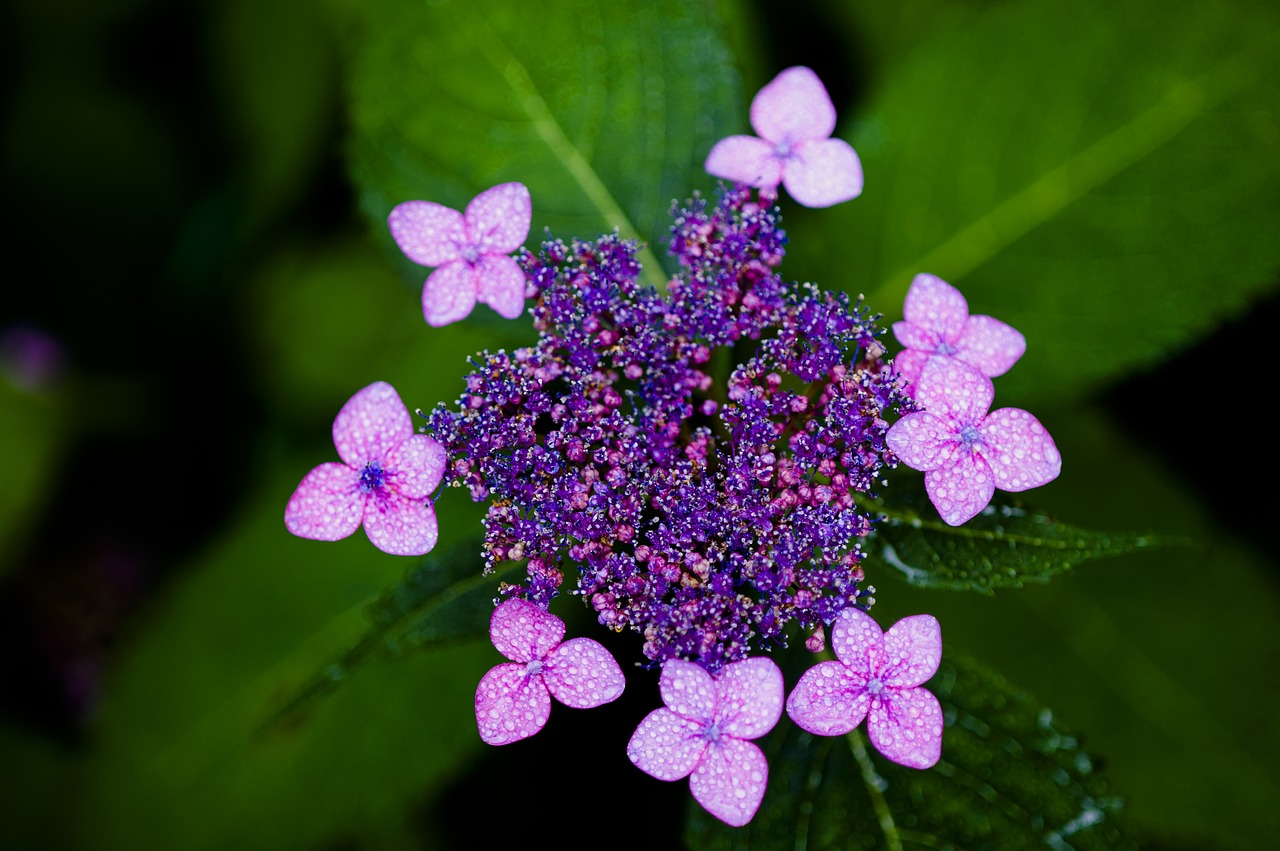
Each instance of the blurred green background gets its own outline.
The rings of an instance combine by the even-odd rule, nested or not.
[[[1280,579],[1270,415],[1280,294],[1280,24],[1274,3],[1040,2],[959,0],[552,4],[271,0],[14,2],[1,10],[5,283],[0,325],[0,846],[18,848],[450,848],[484,839],[551,837],[563,847],[670,847],[680,839],[688,785],[652,782],[626,762],[625,740],[657,699],[656,678],[641,671],[620,703],[584,714],[558,709],[543,734],[512,748],[483,749],[470,714],[475,681],[498,659],[482,636],[366,664],[300,718],[262,734],[263,719],[366,631],[365,605],[409,567],[356,537],[331,545],[287,536],[282,507],[303,473],[333,455],[329,423],[355,389],[387,379],[413,409],[457,398],[470,352],[525,343],[532,332],[481,307],[465,322],[436,332],[421,321],[421,270],[396,253],[382,224],[392,204],[419,197],[459,207],[487,185],[521,179],[534,192],[534,232],[589,238],[620,224],[649,241],[659,259],[670,200],[715,187],[700,165],[715,138],[746,131],[749,97],[783,67],[806,63],[825,81],[868,176],[863,197],[828,211],[782,206],[791,244],[784,275],[862,294],[892,322],[912,273],[933,271],[1029,337],[1028,355],[997,385],[997,404],[1031,408],[1053,433],[1066,461],[1061,479],[1027,496],[1039,507],[1081,528],[1185,535],[1193,543],[1084,564],[1047,584],[988,595],[915,590],[885,565],[868,562],[881,623],[924,610],[940,617],[948,645],[974,655],[1055,711],[1104,763],[1130,830],[1145,848],[1266,848],[1280,832]],[[443,548],[476,535],[481,513],[458,492],[439,502]],[[624,664],[639,660],[638,641],[605,637]],[[565,598],[555,610],[584,633],[590,621]],[[467,820],[477,801],[493,825]]]

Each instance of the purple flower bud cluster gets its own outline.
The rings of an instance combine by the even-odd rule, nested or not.
[[[565,569],[577,568],[576,593],[595,610],[601,625],[642,634],[644,654],[657,665],[675,658],[696,662],[713,673],[757,650],[785,644],[784,628],[794,619],[810,634],[851,607],[866,608],[860,542],[872,528],[874,489],[882,470],[897,463],[885,440],[889,416],[915,408],[882,358],[881,331],[859,300],[784,281],[776,272],[786,245],[776,209],[763,206],[749,188],[723,189],[718,205],[697,196],[675,210],[670,249],[682,267],[664,295],[640,284],[635,245],[613,234],[592,242],[547,241],[538,255],[523,251],[517,258],[526,276],[538,341],[527,349],[480,353],[456,407],[440,406],[429,415],[430,430],[448,453],[447,483],[467,487],[475,501],[488,501],[485,548],[488,570],[504,561],[525,561],[526,580],[500,592],[545,607],[565,582]]]

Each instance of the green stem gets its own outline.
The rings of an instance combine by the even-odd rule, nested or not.
[[[857,728],[845,735],[858,766],[883,833],[886,839],[886,847],[891,851],[902,851],[903,845],[895,822],[882,792],[884,781],[877,773],[871,761],[862,736]]]

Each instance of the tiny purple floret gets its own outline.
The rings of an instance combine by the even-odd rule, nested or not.
[[[489,305],[502,317],[513,320],[523,313],[526,294],[525,275],[510,254],[522,246],[531,226],[531,201],[528,189],[519,182],[499,184],[478,194],[466,207],[465,213],[429,201],[408,201],[395,206],[388,219],[389,228],[400,249],[417,264],[436,268],[426,279],[422,299],[424,316],[429,325],[440,327],[467,317],[478,300]]]
[[[812,70],[802,65],[784,70],[758,92],[751,105],[750,122],[758,136],[734,135],[719,141],[712,149],[705,163],[706,170],[712,175],[773,192],[780,182],[798,203],[811,207],[827,207],[857,197],[863,190],[862,166],[853,148],[844,140],[830,138],[836,124],[835,109],[824,85]]]
[[[333,428],[334,444],[343,463],[329,462],[315,467],[296,488],[284,511],[287,530],[300,537],[328,542],[346,538],[362,525],[371,542],[385,553],[420,556],[434,548],[438,535],[437,522],[430,496],[439,484],[446,465],[445,449],[431,437],[414,433],[410,415],[393,386],[377,381],[353,395],[336,417]]]
[[[1048,432],[1034,416],[1022,409],[1004,408],[988,413],[994,394],[991,380],[952,358],[935,358],[924,368],[915,398],[924,409],[904,416],[890,428],[885,438],[892,451],[909,467],[925,472],[926,492],[946,523],[957,527],[983,510],[989,503],[996,488],[1017,493],[1055,480],[1061,471],[1061,456]]]
[[[751,821],[762,800],[769,776],[765,754],[752,741],[772,729],[781,715],[785,690],[781,673],[774,661],[759,656],[728,664],[714,677],[699,665],[674,658],[663,665],[659,687],[666,707],[654,710],[639,724],[626,749],[630,759],[639,769],[661,780],[674,781],[689,775],[692,795],[710,814],[735,827]]]
[[[475,697],[476,719],[481,739],[491,745],[504,745],[532,736],[544,726],[549,716],[552,697],[572,708],[591,708],[613,701],[624,692],[625,679],[620,667],[604,646],[591,639],[578,638],[562,643],[566,625],[561,619],[524,600],[508,599],[496,608],[492,616],[490,634],[494,647],[512,662],[496,665],[480,680]]]
[[[832,646],[839,660],[818,663],[802,675],[786,704],[787,713],[799,727],[818,735],[834,736],[849,733],[866,718],[870,741],[883,756],[900,764],[920,769],[932,767],[940,759],[943,724],[942,708],[934,695],[920,686],[937,672],[942,648],[939,622],[929,614],[905,617],[884,633],[870,615],[852,607],[841,613],[832,626]]]
[[[904,320],[893,324],[892,329],[898,340],[906,349],[894,359],[895,368],[908,383],[908,392],[913,394],[926,364],[937,358],[952,358],[966,364],[990,379],[1006,373],[1026,350],[1026,342],[1022,334],[1007,324],[986,315],[969,315],[967,302],[958,289],[932,274],[919,274],[913,280],[904,305]]]

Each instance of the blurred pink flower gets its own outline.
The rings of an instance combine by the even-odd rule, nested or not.
[[[936,357],[949,357],[965,363],[987,377],[994,378],[1007,372],[1026,350],[1026,342],[1022,334],[1007,324],[986,315],[970,316],[964,296],[952,285],[932,274],[919,274],[913,280],[904,305],[904,320],[893,324],[893,333],[906,349],[894,359],[894,366],[903,377],[909,380],[908,391],[913,394],[926,364]]]
[[[820,662],[804,673],[786,702],[787,713],[799,727],[818,735],[843,735],[853,730],[866,718],[870,741],[881,754],[899,764],[921,769],[933,766],[940,759],[943,717],[939,702],[933,694],[920,686],[937,672],[942,649],[939,621],[927,614],[905,617],[884,633],[872,617],[857,609],[845,609],[832,625],[832,646],[839,660]]]
[[[362,524],[371,542],[384,552],[400,555],[423,555],[434,547],[439,533],[430,495],[439,484],[445,467],[445,450],[432,438],[414,433],[410,416],[394,387],[378,381],[354,394],[337,415],[333,427],[334,444],[343,463],[328,462],[315,467],[298,486],[286,506],[285,525],[296,536],[330,542],[348,537]]]
[[[780,670],[771,659],[755,657],[728,664],[715,678],[698,664],[676,659],[668,660],[661,669],[660,690],[666,707],[653,710],[639,725],[628,744],[627,755],[637,767],[660,780],[673,781],[689,776],[692,795],[708,812],[734,827],[748,823],[759,808],[767,785],[768,767],[763,751],[751,741],[771,730],[781,716],[785,688]]]
[[[758,136],[734,135],[721,140],[712,148],[704,166],[711,175],[772,191],[781,183],[798,203],[811,207],[827,207],[856,197],[862,192],[863,176],[861,164],[853,148],[843,140],[830,138],[836,124],[835,109],[823,84],[812,70],[803,66],[795,66],[781,72],[757,93],[750,108],[750,122]]]
[[[1033,415],[1019,408],[1003,408],[988,414],[994,392],[991,380],[953,358],[933,358],[925,367],[915,395],[924,410],[905,415],[889,429],[885,438],[891,450],[908,466],[924,472],[928,496],[946,523],[957,527],[987,507],[996,488],[1017,493],[1055,480],[1061,470],[1061,457],[1049,433]]]
[[[499,184],[478,194],[466,207],[465,214],[430,201],[407,201],[394,207],[387,222],[397,244],[413,262],[435,268],[426,280],[422,298],[424,316],[429,325],[440,327],[467,317],[478,300],[487,304],[507,320],[519,317],[523,311],[526,291],[525,275],[515,260],[507,255],[521,247],[531,226],[531,201],[528,189],[519,182]]]
[[[592,639],[578,638],[561,643],[566,627],[561,619],[524,600],[512,598],[497,606],[491,618],[490,635],[495,648],[513,662],[496,665],[480,680],[475,697],[476,720],[482,740],[491,745],[503,745],[534,735],[544,726],[549,716],[552,696],[565,705],[575,708],[591,708],[613,701],[623,693],[625,678],[618,664],[602,645]]]

